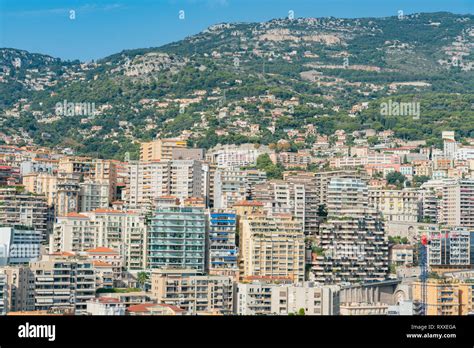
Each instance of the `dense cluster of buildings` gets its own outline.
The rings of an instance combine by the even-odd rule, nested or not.
[[[440,150],[427,146],[422,142],[401,144],[390,132],[365,133],[380,140],[375,144],[349,144],[344,131],[336,131],[331,142],[319,135],[313,148],[290,152],[255,144],[220,145],[207,151],[188,147],[183,139],[158,139],[141,145],[140,159],[121,161],[67,155],[36,147],[0,146],[0,314],[150,315],[334,315],[417,314],[421,297],[419,241],[423,235],[429,239],[427,260],[430,274],[427,286],[428,315],[472,314],[474,306],[474,147],[456,142],[453,132],[443,132],[444,149]],[[282,168],[282,175],[277,178],[256,165],[260,156],[268,156],[275,167]]]

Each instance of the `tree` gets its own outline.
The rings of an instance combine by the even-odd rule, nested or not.
[[[318,214],[318,216],[323,218],[327,217],[328,213],[326,205],[322,204],[318,206],[317,216]]]
[[[386,179],[388,184],[395,185],[398,187],[396,188],[402,188],[404,183],[407,179],[404,175],[399,172],[398,172],[394,171],[396,172],[391,172],[386,175]]]
[[[283,175],[284,168],[281,164],[277,164],[275,165],[271,160],[269,155],[267,154],[261,154],[257,159],[256,168],[265,171],[269,179],[281,179]]]
[[[323,248],[319,246],[313,246],[312,248],[312,252],[317,255],[320,256],[324,256],[325,252],[324,253],[324,248]]]
[[[305,314],[305,312],[304,308],[300,308],[297,314],[297,315],[302,316],[306,315]]]
[[[422,185],[423,183],[427,182],[430,178],[431,177],[423,175],[421,176],[416,176],[416,174],[413,178],[412,182],[414,187],[418,187]]]
[[[372,146],[378,143],[378,137],[376,136],[370,136],[369,138],[368,136],[367,142],[368,140],[368,144]]]
[[[149,276],[147,272],[139,272],[137,275],[137,282],[142,289],[144,289],[145,285],[148,281],[149,280]]]
[[[257,168],[262,169],[263,169],[272,165],[273,165],[273,162],[271,160],[269,155],[267,154],[263,154],[258,156],[256,163]]]

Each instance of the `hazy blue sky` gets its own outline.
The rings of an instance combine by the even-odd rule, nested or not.
[[[0,0],[0,47],[12,47],[68,59],[90,60],[100,58],[126,49],[159,46],[199,32],[213,24],[223,22],[255,22],[288,16],[288,11],[293,10],[296,17],[380,17],[396,15],[400,9],[405,13],[446,11],[463,14],[474,13],[474,0],[99,0]],[[181,20],[178,15],[180,10],[184,11],[185,19]],[[75,19],[70,19],[70,10],[75,10]]]

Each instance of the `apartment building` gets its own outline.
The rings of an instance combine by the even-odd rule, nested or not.
[[[440,209],[440,201],[438,197],[442,196],[433,189],[427,188],[422,188],[419,192],[420,199],[419,204],[420,209],[419,210],[419,220],[428,222],[437,223]]]
[[[7,275],[3,274],[0,274],[0,315],[6,315],[8,310],[8,294],[7,285],[8,281],[7,279]]]
[[[112,274],[112,287],[120,287],[122,278],[122,269],[124,265],[122,256],[116,251],[112,249],[105,247],[99,247],[91,249],[85,251],[85,255],[91,260],[96,263],[95,265],[96,267],[101,266],[106,268],[105,272],[109,272],[109,267]]]
[[[55,209],[55,216],[62,216],[72,212],[76,212],[76,213],[80,211],[80,194],[81,188],[79,184],[81,179],[81,174],[76,172],[72,173],[60,172],[58,174],[58,178],[56,186],[56,193],[54,205]]]
[[[456,151],[454,158],[459,161],[466,161],[473,160],[474,158],[474,146],[461,146],[463,147],[459,147]]]
[[[173,149],[186,148],[186,141],[181,139],[159,139],[149,142],[141,143],[140,148],[140,161],[152,161],[156,160],[163,161],[167,161],[172,160]]]
[[[170,189],[169,194],[176,197],[182,201],[190,197],[195,197],[204,199],[204,203],[208,206],[209,194],[209,166],[206,162],[191,160],[173,160],[170,164],[171,168],[170,179]]]
[[[215,275],[200,275],[193,269],[159,269],[153,271],[151,277],[152,288],[151,289],[152,295],[160,303],[171,305],[184,309],[187,314],[192,314],[207,313],[216,311],[222,314],[233,314],[233,304],[234,282],[232,277]]]
[[[468,268],[471,264],[470,253],[471,235],[472,231],[465,227],[445,227],[440,229],[432,229],[426,233],[429,241],[428,248],[428,265],[432,268]]]
[[[41,253],[41,247],[43,240],[43,235],[41,231],[32,230],[30,227],[17,226],[15,227],[0,227],[0,266],[15,265],[27,264],[31,261],[36,261]]]
[[[312,282],[306,282],[297,284],[285,284],[272,287],[271,292],[271,314],[286,315],[293,313],[298,313],[302,308],[306,315],[338,315],[340,306],[339,287],[327,285],[325,286],[318,285]]]
[[[95,182],[102,184],[105,184],[109,186],[108,190],[109,196],[109,202],[112,202],[116,197],[116,193],[118,178],[118,172],[117,163],[111,160],[97,159],[92,160],[92,167],[91,174],[89,180]]]
[[[246,283],[238,283],[235,289],[235,314],[240,315],[286,315],[299,313],[302,308],[306,315],[335,315],[339,314],[339,307],[340,299],[338,286],[325,286],[316,284],[312,282],[302,282],[294,284],[289,284],[282,281],[276,282],[268,280],[256,280]]]
[[[236,236],[237,228],[237,217],[234,210],[222,210],[214,209],[209,212],[209,269],[210,274],[230,275],[236,277],[238,273],[238,252]]]
[[[122,257],[126,254],[125,240],[127,226],[126,221],[127,212],[109,209],[98,209],[92,212],[86,213],[94,223],[97,228],[97,233],[96,246],[99,246],[109,248],[118,251]]]
[[[213,199],[213,207],[219,209],[231,208],[236,203],[240,201],[249,199],[251,195],[251,190],[254,185],[264,183],[266,179],[266,173],[258,170],[243,170],[234,166],[233,168],[217,168],[214,173],[212,185]]]
[[[115,268],[111,263],[95,260],[97,261],[91,261],[94,267],[95,279],[95,283],[96,289],[111,289],[115,287],[120,287],[119,279],[117,279]]]
[[[412,245],[404,244],[395,244],[397,245],[393,245],[390,249],[390,264],[397,265],[413,265],[414,261],[414,248]]]
[[[322,250],[314,254],[312,270],[316,281],[328,284],[333,284],[341,282],[380,281],[385,279],[388,274],[388,244],[384,230],[384,224],[376,212],[360,214],[357,210],[352,215],[346,210],[345,215],[330,217],[326,223],[321,224],[320,233],[320,246]]]
[[[10,166],[8,165],[0,165],[0,186],[6,186],[15,185],[19,183],[20,179],[20,172],[19,168]]]
[[[191,160],[171,160],[164,162],[139,162],[129,164],[130,181],[127,202],[130,208],[135,209],[146,207],[152,207],[155,200],[160,197],[170,195],[174,196],[182,201],[189,197],[199,197],[204,199],[207,204],[208,197],[209,185],[209,165],[201,161]]]
[[[368,187],[361,179],[343,178],[336,177],[331,179],[328,185],[327,192],[327,207],[329,215],[341,215],[345,209],[353,210],[358,209],[363,210],[368,208]]]
[[[150,223],[149,232],[147,236],[147,267],[152,269],[166,267],[187,268],[191,268],[201,272],[206,271],[208,241],[208,233],[207,224],[208,218],[204,209],[197,207],[174,207],[158,207],[151,218]]]
[[[290,215],[277,215],[271,216],[264,214],[258,214],[244,216],[240,222],[240,253],[243,264],[243,276],[259,276],[282,277],[290,277],[295,282],[304,281],[305,251],[303,225],[301,221],[295,219]]]
[[[240,145],[219,145],[209,150],[206,156],[207,159],[210,163],[215,164],[219,167],[242,167],[250,165],[255,165],[258,157],[262,154],[269,154],[272,152],[267,146],[255,144],[242,144]]]
[[[294,217],[302,222],[305,234],[312,234],[316,233],[318,222],[317,215],[318,207],[315,188],[309,182],[305,182],[302,177],[295,176],[291,176],[283,180],[271,180],[263,184],[255,185],[252,190],[252,197],[258,201],[264,203],[264,209],[268,211],[270,215],[281,214],[292,214]]]
[[[125,266],[130,269],[143,269],[145,262],[146,234],[146,225],[145,216],[135,212],[121,211],[109,209],[98,209],[92,212],[76,213],[70,213],[64,216],[58,217],[50,237],[50,252],[79,252],[99,247],[111,248],[119,253]]]
[[[369,205],[382,213],[384,219],[387,221],[417,222],[419,217],[420,200],[418,191],[415,189],[391,190],[385,189],[369,189],[368,195],[369,201]]]
[[[89,300],[86,304],[86,311],[87,315],[105,315],[109,316],[111,315],[116,316],[125,315],[126,310],[125,306],[119,299],[113,298],[101,297],[103,298],[96,298]]]
[[[426,286],[426,315],[433,315],[447,316],[454,315],[465,315],[472,311],[473,307],[472,296],[473,283],[467,283],[452,279],[428,279]],[[422,285],[419,281],[413,282],[413,300],[419,302],[422,298]]]
[[[35,310],[48,310],[52,308],[73,307],[76,314],[81,314],[85,313],[88,301],[95,297],[95,275],[92,261],[82,258],[76,257],[70,254],[64,253],[59,255],[44,255],[41,260],[30,264],[30,268],[33,275],[34,288]]]
[[[336,157],[330,160],[330,166],[333,168],[348,168],[369,165],[399,164],[401,163],[400,156],[393,154],[388,154],[372,152],[365,156],[355,157],[343,156],[345,157]]]
[[[385,234],[383,221],[380,216],[375,210],[368,208],[369,202],[367,185],[359,179],[343,178],[332,178],[328,186],[328,195],[327,199],[328,213],[328,218],[326,222],[321,224],[319,233],[320,241],[319,249],[313,253],[313,262],[312,271],[316,281],[328,284],[332,284],[340,282],[354,282],[374,280],[384,280],[388,273],[388,242]]]
[[[66,156],[59,159],[58,168],[58,172],[69,174],[73,174],[81,178],[88,177],[92,171],[92,158],[88,157],[74,156]]]
[[[104,183],[95,181],[87,181],[79,184],[80,190],[79,196],[80,208],[80,212],[86,212],[94,210],[100,208],[108,208],[111,202],[110,198],[111,198],[110,186],[108,183]]]
[[[127,309],[135,305],[143,304],[149,302],[152,300],[150,292],[140,291],[132,291],[128,292],[104,293],[97,294],[98,299],[99,298],[115,299],[124,304]]]
[[[33,294],[34,287],[31,270],[26,266],[17,266],[12,266],[0,267],[0,275],[4,275],[6,280],[6,298],[5,307],[7,312],[28,311],[34,310],[34,292]]]
[[[143,206],[152,206],[154,199],[163,196],[169,195],[170,191],[170,162],[133,162],[128,164],[129,180],[130,180],[129,185],[128,196],[126,200],[130,208],[134,209]]]
[[[259,282],[246,283],[239,283],[236,285],[235,296],[235,314],[240,315],[268,315],[272,313],[272,289],[276,286],[270,282]]]
[[[58,161],[50,159],[42,158],[36,158],[29,160],[22,161],[20,164],[20,174],[23,176],[28,175],[34,173],[52,173],[57,170],[58,165]]]
[[[133,212],[128,212],[125,216],[123,226],[125,227],[124,234],[124,267],[128,270],[143,270],[146,266],[147,234],[148,229],[145,215]]]
[[[455,132],[453,131],[443,131],[442,133],[443,147],[443,156],[449,159],[453,159],[457,150],[458,144],[455,139]]]
[[[334,170],[328,171],[315,173],[316,182],[316,189],[319,200],[319,204],[327,204],[328,191],[328,187],[330,182],[332,178],[346,178],[359,179],[363,180],[368,179],[368,176],[364,173],[360,171],[354,170]]]
[[[54,225],[52,234],[50,236],[50,247],[49,245],[50,252],[66,252],[64,251],[74,252],[83,251],[96,246],[97,242],[97,227],[91,223],[89,216],[77,213],[70,213],[63,216],[58,216]]]
[[[460,226],[474,228],[474,200],[472,199],[474,196],[474,180],[470,179],[463,179],[453,182],[446,182],[442,189],[440,223],[450,226]]]
[[[286,168],[297,168],[306,169],[311,162],[312,162],[312,158],[311,154],[307,151],[300,150],[297,152],[282,152],[278,153],[277,158],[278,163],[280,163]]]
[[[49,212],[46,197],[39,195],[35,195],[28,193],[16,188],[0,188],[0,226],[23,226],[30,227],[32,230],[41,232],[44,240],[45,240],[48,233],[48,228]]]
[[[22,183],[27,191],[34,194],[43,195],[46,197],[48,206],[53,206],[55,202],[56,196],[57,182],[57,176],[51,173],[47,172],[41,172],[39,173],[33,173],[27,174],[22,176]]]
[[[302,220],[304,219],[305,194],[304,185],[295,185],[282,180],[270,180],[262,184],[256,185],[252,188],[252,197],[256,200],[263,203],[266,210],[271,214],[280,214],[284,213],[289,214],[293,214]]]

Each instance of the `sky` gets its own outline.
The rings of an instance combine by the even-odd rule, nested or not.
[[[444,11],[460,14],[474,14],[474,0],[0,0],[0,47],[16,48],[70,60],[78,59],[85,61],[102,58],[126,49],[153,47],[180,40],[186,37],[200,32],[213,24],[225,22],[259,22],[288,16],[289,11],[293,11],[295,17],[326,17],[330,16],[343,18],[396,16],[400,10],[405,14]]]

